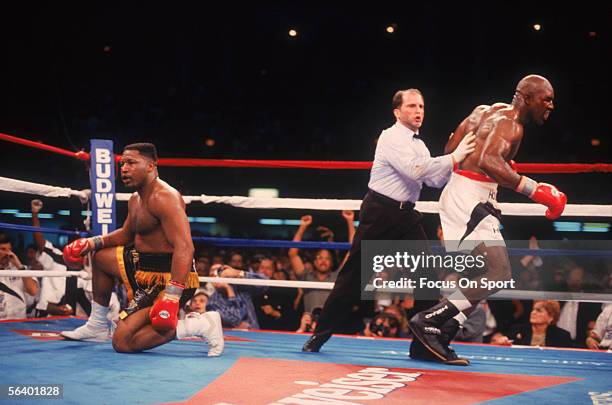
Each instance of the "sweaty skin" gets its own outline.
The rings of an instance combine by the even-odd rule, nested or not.
[[[171,271],[173,280],[184,283],[191,268],[194,249],[189,224],[185,210],[185,204],[179,192],[165,182],[156,177],[154,177],[141,186],[138,191],[132,195],[128,203],[128,215],[122,227],[104,237],[106,246],[113,246],[126,245],[133,242],[137,250],[141,252],[160,253],[173,253]],[[132,179],[129,165],[138,163],[135,159],[142,158],[137,151],[128,150],[123,153],[122,160],[122,179],[127,186]]]
[[[483,105],[476,107],[472,113],[459,125],[445,146],[445,153],[451,153],[467,133],[474,132],[476,136],[476,146],[474,152],[467,157],[460,165],[460,169],[466,170],[487,175],[496,181],[501,186],[514,189],[520,180],[520,175],[514,171],[508,162],[514,158],[520,145],[523,135],[523,125],[516,120],[517,111],[511,104],[497,103],[491,106]]]
[[[136,150],[124,150],[121,159],[121,179],[127,187],[135,188],[136,192],[131,197],[128,204],[128,214],[122,228],[103,236],[105,247],[109,247],[134,244],[138,251],[153,253],[172,253],[171,279],[184,284],[191,269],[194,249],[184,202],[179,192],[158,178],[156,165],[151,160],[144,157]],[[176,337],[175,329],[161,332],[152,327],[149,313],[150,307],[146,307],[119,321],[112,342],[115,350],[122,353],[140,352],[164,344]],[[94,299],[99,305],[107,306],[115,279],[121,279],[121,274],[117,263],[115,249],[105,248],[95,253],[93,267],[94,271],[93,278]]]
[[[547,120],[554,107],[554,91],[550,83],[545,78],[535,75],[529,75],[520,81],[511,104],[497,103],[490,106],[486,105],[480,105],[465,119],[461,122],[445,146],[445,154],[453,151],[467,133],[474,132],[476,136],[476,146],[474,152],[462,162],[460,169],[488,175],[500,185],[507,188],[515,189],[522,177],[510,166],[509,161],[515,157],[521,142],[524,132],[524,125],[531,122],[541,125]]]

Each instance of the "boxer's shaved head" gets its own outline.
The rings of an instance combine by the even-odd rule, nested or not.
[[[531,74],[521,79],[517,85],[512,103],[516,107],[522,111],[521,115],[523,123],[532,122],[541,125],[547,120],[554,109],[554,90],[552,84],[544,77],[539,75]]]
[[[520,80],[516,87],[516,91],[526,96],[533,96],[541,92],[548,91],[552,91],[552,86],[550,82],[544,77],[539,75],[532,74],[527,76]]]

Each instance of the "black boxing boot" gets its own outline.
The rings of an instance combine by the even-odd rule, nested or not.
[[[456,335],[460,327],[459,321],[453,318],[449,320],[440,328],[442,333],[440,341],[446,348],[446,359],[443,363],[451,365],[466,366],[470,364],[469,360],[465,358],[459,357],[453,349],[449,345]],[[435,362],[442,362],[439,358],[430,353],[420,340],[414,338],[410,347],[410,355],[411,359]]]
[[[427,310],[418,313],[412,317],[409,324],[414,336],[414,339],[420,341],[426,350],[438,361],[445,363],[450,360],[448,346],[449,338],[444,336],[442,329],[444,324],[455,316],[460,312],[452,303],[445,299],[441,302]],[[458,322],[456,320],[457,328],[453,326],[449,330],[455,334],[458,329]],[[418,343],[415,349],[415,354],[418,349]]]

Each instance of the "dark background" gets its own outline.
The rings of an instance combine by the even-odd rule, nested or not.
[[[422,132],[433,155],[439,155],[450,132],[476,105],[510,101],[516,82],[529,73],[545,75],[556,89],[556,109],[543,127],[528,127],[517,162],[610,163],[610,6],[584,0],[564,7],[552,2],[427,3],[379,2],[359,6],[349,3],[263,3],[256,7],[231,3],[223,9],[200,6],[103,3],[97,6],[24,3],[17,9],[2,5],[0,31],[0,131],[72,150],[89,149],[89,138],[113,139],[118,153],[127,142],[154,141],[163,157],[187,157],[249,159],[372,160],[377,136],[394,122],[390,99],[396,90],[416,86],[425,94],[426,118]],[[361,198],[367,189],[368,171],[160,168],[161,176],[185,194],[245,195],[251,187],[279,187],[281,197]],[[80,189],[88,186],[87,174],[82,162],[1,141],[1,176]],[[258,218],[296,218],[308,212],[275,210],[248,210],[191,204],[189,215],[217,216],[220,225],[198,228],[206,234],[289,237],[296,228],[256,226]],[[611,204],[611,174],[577,174],[573,175],[532,175],[536,180],[553,183],[568,194],[569,203]],[[505,217],[506,237],[523,239],[533,233],[557,239],[550,222],[542,218]],[[338,240],[342,240],[343,223],[337,212],[316,212],[315,224],[327,224],[337,229]],[[2,207],[28,210],[30,196],[1,193]],[[67,207],[80,209],[76,201],[46,199],[48,212]],[[511,191],[501,191],[499,201],[529,202]],[[424,189],[422,200],[436,200],[440,190]],[[437,216],[428,215],[426,220],[432,238]],[[19,222],[7,215],[0,215],[0,222]],[[384,31],[390,24],[397,24],[393,36]],[[287,34],[292,27],[299,32],[294,39]],[[119,202],[119,219],[123,219],[124,205]],[[604,219],[568,219],[576,221],[608,221]],[[205,139],[215,139],[214,147],[206,146]],[[608,233],[586,237],[610,237]]]

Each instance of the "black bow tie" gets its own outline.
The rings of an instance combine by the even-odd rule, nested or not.
[[[418,134],[414,134],[413,137],[414,139],[423,140],[422,136]]]

